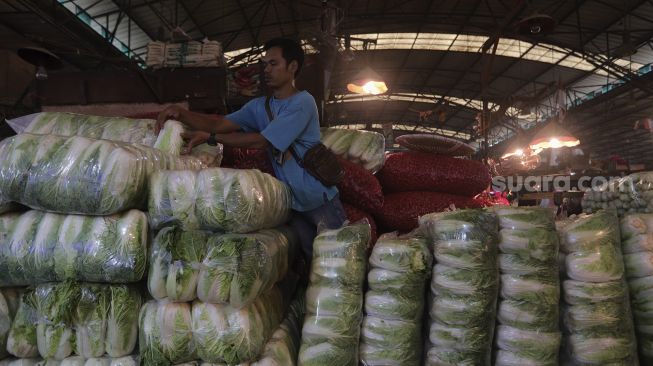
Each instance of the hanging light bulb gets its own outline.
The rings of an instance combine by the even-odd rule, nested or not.
[[[378,74],[368,66],[366,67],[356,74],[352,82],[347,84],[347,89],[351,92],[359,94],[368,94],[375,95],[382,94],[388,91],[388,89],[385,83],[379,74]]]
[[[552,148],[571,147],[579,145],[580,143],[579,139],[575,137],[554,120],[540,130],[529,144],[530,148],[535,151],[547,148]]]

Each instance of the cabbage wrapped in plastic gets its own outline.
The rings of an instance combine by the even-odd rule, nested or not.
[[[177,164],[178,158],[159,150],[141,145],[133,145],[105,140],[94,140],[77,136],[70,137],[33,135],[24,134],[0,141],[0,150],[10,158],[0,162],[0,199],[15,201],[34,208],[55,212],[100,215],[106,215],[144,206],[148,179],[152,172],[173,167]]]
[[[599,328],[610,331],[620,329],[625,324],[624,319],[630,318],[630,313],[627,302],[622,302],[604,301],[600,303],[576,305],[570,306],[564,310],[564,322],[566,327],[576,332],[595,331]]]
[[[200,264],[206,255],[208,235],[200,231],[185,231],[172,227],[161,229],[155,238],[152,247],[150,261],[150,269],[148,273],[148,289],[155,299],[167,298],[171,301],[178,302],[187,302],[195,299],[200,270]]]
[[[547,231],[552,231],[555,229],[554,222],[554,217],[553,213],[550,209],[537,207],[517,207],[496,206],[491,209],[498,216],[500,228],[505,229],[520,230],[543,229]]]
[[[505,299],[510,299],[518,301],[524,301],[554,305],[559,303],[560,295],[560,289],[557,275],[553,270],[549,274],[535,275],[525,275],[501,274],[501,296]]]
[[[82,285],[80,289],[81,293],[74,315],[73,321],[76,339],[74,353],[86,358],[99,357],[105,353],[105,346],[107,331],[107,317],[111,303],[110,294],[107,287],[98,285],[87,285]]]
[[[625,273],[628,278],[638,278],[645,277],[653,275],[653,251],[649,252],[642,252],[624,255],[623,257],[625,268]]]
[[[491,297],[486,294],[468,295],[455,295],[442,292],[433,294],[434,296],[429,312],[431,319],[436,320],[448,325],[471,326],[487,326],[494,313],[494,308],[495,298]]]
[[[291,254],[297,249],[295,236],[283,227],[278,229],[268,229],[246,234],[228,234],[210,237],[208,244],[208,252],[200,264],[197,292],[198,298],[204,302],[217,303],[229,303],[232,307],[240,308],[248,305],[255,301],[261,294],[269,290],[286,275]]]
[[[475,270],[455,268],[440,264],[436,264],[433,268],[431,287],[434,292],[440,289],[445,290],[454,294],[463,295],[473,295],[482,292],[486,292],[495,293],[498,288],[498,280],[496,271],[490,270]]]
[[[434,256],[437,263],[456,268],[481,269],[491,269],[496,268],[496,249],[482,241],[454,240],[439,240],[434,243]]]
[[[98,217],[47,213],[31,210],[16,217],[10,232],[5,236],[0,236],[0,269],[3,273],[0,277],[0,285],[21,285],[36,284],[58,280],[61,281],[70,279],[97,282],[133,282],[141,279],[146,267],[147,225],[145,214],[136,210],[131,210],[119,215]]]
[[[560,248],[564,253],[583,252],[601,252],[597,249],[605,250],[609,252],[608,248],[618,248],[620,241],[618,219],[615,212],[610,210],[603,210],[590,215],[580,216],[575,219],[570,220],[559,229],[560,241]]]
[[[624,263],[623,258],[619,249],[610,245],[603,245],[592,251],[574,252],[567,255],[565,266],[568,277],[575,280],[586,282],[593,282],[597,283],[615,281],[619,280],[624,274]]]
[[[559,256],[546,262],[540,261],[535,259],[514,254],[504,254],[500,253],[498,256],[499,264],[499,268],[502,273],[509,274],[520,274],[524,275],[529,274],[534,274],[546,272],[550,272],[552,268],[555,268],[559,266],[558,262]],[[564,270],[564,259],[563,259],[561,268]],[[563,252],[558,254],[564,256]]]
[[[556,361],[548,362],[537,360],[521,354],[500,349],[496,353],[495,366],[554,366],[558,364]]]
[[[649,233],[653,233],[653,215],[649,214],[629,214],[623,216],[620,221],[621,230],[621,234],[622,240],[626,241],[636,236]]]
[[[223,230],[227,232],[242,233],[279,226],[289,219],[291,204],[291,192],[285,184],[271,176],[256,170],[245,170],[221,168],[213,168],[200,171],[196,179],[196,197],[195,212],[202,228],[214,230]]]
[[[141,307],[142,299],[140,293],[136,288],[124,285],[111,285],[108,289],[111,301],[107,318],[107,332],[105,340],[105,350],[108,356],[116,358],[112,363],[119,359],[127,357],[135,349],[138,338],[138,333],[139,311]]]
[[[606,301],[623,301],[626,291],[625,284],[621,281],[617,281],[598,283],[594,283],[571,280],[565,280],[563,283],[563,292],[566,303],[573,305],[581,304],[598,303]],[[650,285],[653,286],[653,280]]]
[[[359,352],[361,363],[366,366],[416,366],[420,365],[419,351],[411,347],[394,348],[374,346],[366,343],[361,343],[360,346]]]
[[[11,328],[12,316],[10,313],[9,305],[6,300],[3,294],[0,292],[0,358],[4,358],[8,355],[6,349],[7,339]]]
[[[381,292],[372,290],[368,290],[365,295],[365,313],[369,316],[374,316],[386,319],[393,319],[417,322],[421,320],[424,308],[424,298],[406,297],[390,292]]]
[[[160,228],[165,225],[172,224],[188,229],[198,228],[238,233],[243,233],[277,226],[287,221],[291,207],[291,193],[287,186],[273,177],[257,170],[246,170],[222,168],[211,168],[196,172],[191,170],[158,172],[151,180],[149,201],[148,205],[151,223],[154,228]]]
[[[528,330],[548,332],[552,332],[558,330],[559,308],[558,304],[535,303],[533,302],[509,300],[503,300],[498,303],[497,318],[500,323],[521,329]]]
[[[642,252],[653,252],[653,233],[647,233],[645,234],[641,234],[635,235],[629,238],[622,241],[622,249],[624,254],[630,254]]]
[[[356,224],[333,230],[325,230],[316,236],[313,246],[313,256],[310,279],[311,285],[323,285],[333,287],[341,287],[361,291],[366,272],[366,248],[370,238],[370,228],[368,224]]]
[[[193,333],[191,315],[191,306],[187,303],[174,303],[167,300],[151,300],[144,304],[139,314],[139,345],[141,358],[146,365],[168,365],[196,359],[195,346],[193,340]]]
[[[504,325],[499,325],[497,329],[497,346],[501,349],[515,353],[523,357],[545,363],[556,364],[558,356],[561,340],[561,333],[557,332],[552,332],[548,333],[528,330],[523,330]]]
[[[150,189],[148,199],[149,214],[151,225],[155,228],[159,228],[165,225],[173,225],[178,226],[186,230],[195,230],[199,228],[199,221],[195,214],[196,196],[196,173],[188,170],[176,170],[172,171],[160,172],[153,174],[150,180]]]
[[[421,327],[420,323],[409,321],[384,319],[372,316],[366,316],[363,321],[361,332],[361,341],[371,346],[413,350],[415,357],[419,358],[420,340]],[[392,345],[395,347],[388,347]]]
[[[447,325],[436,321],[431,323],[429,334],[429,340],[433,346],[443,349],[453,349],[466,350],[476,352],[487,352],[491,344],[491,334],[486,327],[462,327]]]
[[[428,366],[465,366],[488,365],[490,364],[490,352],[479,352],[460,350],[449,348],[439,348],[435,347],[428,350],[425,364]]]
[[[498,221],[495,215],[489,212],[478,209],[467,209],[448,212],[432,213],[419,217],[419,224],[430,239],[434,241],[478,241],[484,243],[495,243],[497,239],[498,227]]]
[[[39,356],[37,344],[36,327],[36,323],[38,315],[33,305],[33,299],[31,298],[34,294],[33,291],[27,291],[22,296],[19,305],[10,328],[6,344],[6,348],[8,352],[16,357],[28,359],[29,358],[35,358]]]
[[[653,301],[648,300],[650,301],[632,302],[632,308],[633,312],[638,324],[643,325],[653,325]]]
[[[339,346],[326,342],[310,345],[302,341],[298,358],[298,365],[307,366],[323,366],[327,365],[352,366],[357,366],[359,356],[357,350],[357,341],[348,345]]]
[[[363,298],[360,292],[352,291],[345,289],[328,287],[324,286],[312,285],[306,290],[306,313],[333,316],[339,316],[348,321],[359,321],[361,314],[361,310],[363,303]]]
[[[7,358],[5,359],[0,361],[0,366],[39,366],[39,364],[43,361],[39,358]]]
[[[607,364],[620,363],[634,365],[633,357],[636,357],[636,347],[634,341],[631,337],[624,337],[596,336],[580,334],[573,334],[569,336],[569,346],[573,359],[577,362],[585,364]]]
[[[428,273],[431,269],[433,261],[425,239],[415,237],[409,238],[401,238],[391,234],[387,234],[380,237],[375,244],[369,259],[370,265],[373,267],[399,272],[420,273]]]
[[[360,328],[360,319],[355,322],[348,319],[344,319],[336,316],[318,316],[307,314],[302,329],[302,345],[314,346],[326,342],[342,348],[347,348],[358,344]]]
[[[371,172],[375,172],[381,169],[385,161],[385,140],[380,133],[370,131],[352,130],[330,128],[326,128],[321,130],[322,134],[321,140],[324,145],[338,155],[346,159],[362,166]]]
[[[75,342],[75,334],[72,326],[76,310],[76,305],[80,299],[81,293],[80,288],[76,284],[69,282],[59,284],[51,284],[39,285],[34,291],[33,301],[38,315],[36,333],[38,349],[41,356],[47,359],[61,360],[69,356],[73,353]]]
[[[515,254],[536,259],[542,261],[549,262],[557,258],[558,250],[558,237],[555,231],[546,229],[534,228],[535,229],[524,230],[504,229],[500,230],[499,249],[502,253]]]
[[[197,354],[203,361],[216,362],[224,361],[229,364],[236,364],[254,360],[261,352],[274,331],[279,325],[283,316],[283,300],[278,289],[274,288],[260,297],[253,303],[241,309],[237,309],[229,305],[194,302],[192,313],[193,334],[197,347]]]
[[[402,273],[375,268],[372,268],[367,275],[369,287],[378,291],[388,291],[406,297],[423,298],[423,284],[419,283],[423,280],[423,274]]]

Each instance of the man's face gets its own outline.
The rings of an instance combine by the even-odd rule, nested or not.
[[[282,55],[282,49],[279,47],[272,47],[266,51],[266,53],[262,60],[264,64],[264,75],[266,83],[270,88],[277,88],[289,82],[292,82],[296,68],[296,62],[294,61],[288,66]]]

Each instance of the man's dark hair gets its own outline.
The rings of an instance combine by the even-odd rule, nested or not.
[[[266,51],[274,47],[279,47],[282,51],[282,55],[285,60],[288,66],[292,61],[296,61],[298,66],[294,76],[296,78],[300,71],[302,67],[304,60],[304,54],[303,50],[298,42],[294,40],[286,38],[275,38],[266,42],[264,46],[264,50]]]

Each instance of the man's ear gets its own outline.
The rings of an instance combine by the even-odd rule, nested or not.
[[[290,62],[288,66],[288,70],[292,72],[294,76],[296,73],[298,68],[298,64],[297,60],[294,60]]]

